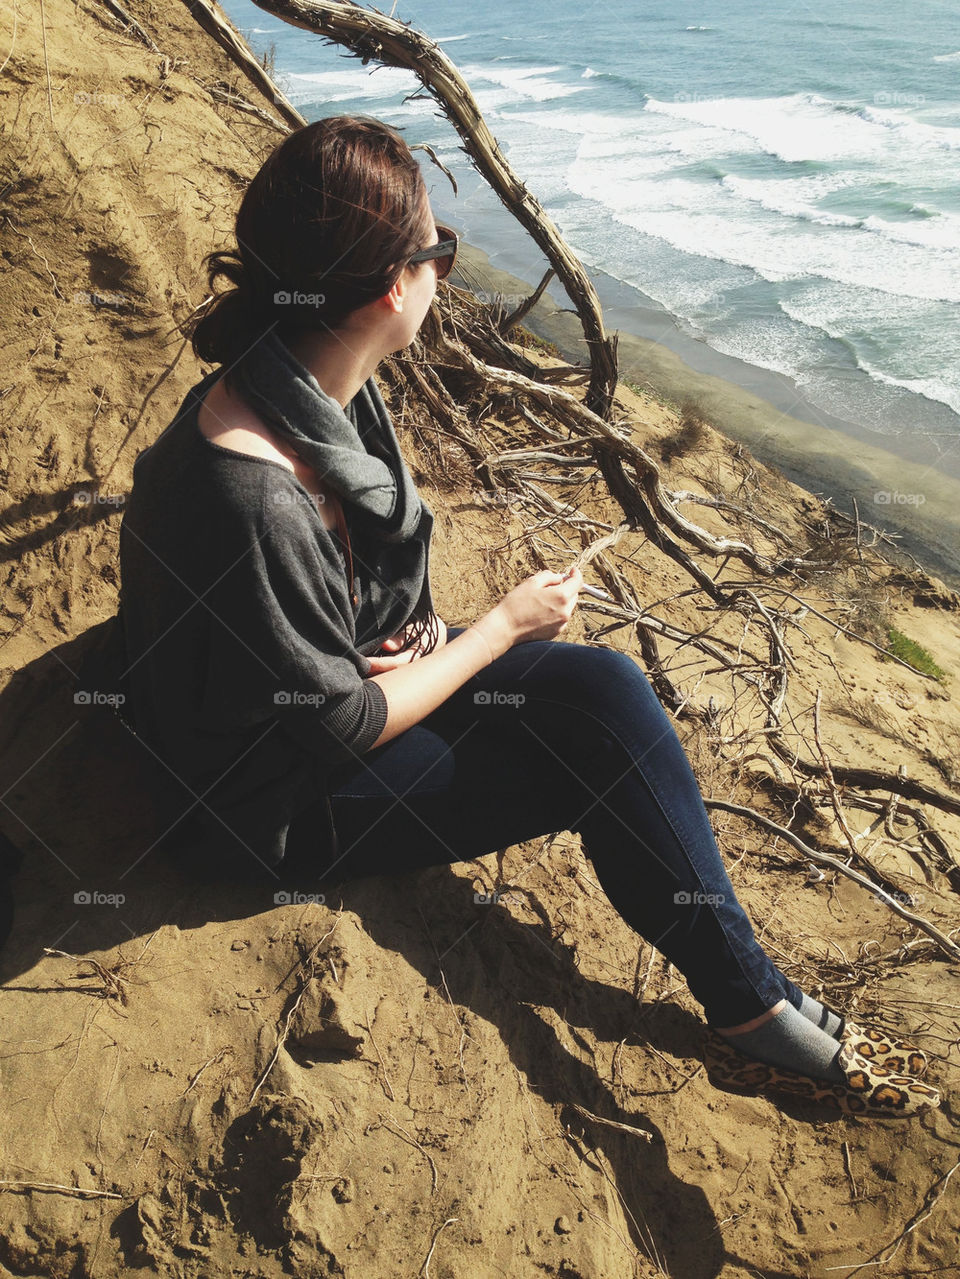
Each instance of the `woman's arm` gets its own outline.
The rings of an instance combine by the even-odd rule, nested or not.
[[[385,693],[388,709],[386,725],[371,749],[384,744],[428,715],[473,676],[517,643],[535,639],[552,639],[566,627],[575,606],[582,576],[577,569],[568,577],[545,570],[527,579],[512,591],[493,609],[459,635],[431,653],[369,676]]]
[[[385,727],[371,748],[376,748],[417,723],[449,697],[470,678],[511,647],[513,642],[508,632],[494,625],[488,616],[482,629],[477,623],[440,648],[426,655],[370,677],[383,691],[387,699],[388,712]]]

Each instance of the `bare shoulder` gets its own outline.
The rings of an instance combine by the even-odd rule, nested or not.
[[[292,472],[314,498],[322,521],[327,528],[334,528],[337,523],[338,500],[336,494],[320,481],[314,470],[292,451],[282,451],[270,430],[244,401],[229,394],[221,378],[208,390],[200,406],[197,417],[198,428],[204,436],[219,446],[237,452],[278,462]]]
[[[267,458],[279,462],[294,471],[293,461],[278,449],[266,427],[249,406],[238,398],[230,395],[221,379],[208,390],[199,408],[197,420],[198,428],[204,436],[222,447],[255,456]]]

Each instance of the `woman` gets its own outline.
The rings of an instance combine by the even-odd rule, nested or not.
[[[695,780],[674,730],[637,663],[622,653],[555,641],[569,623],[582,582],[580,571],[535,573],[469,627],[448,630],[434,613],[429,582],[431,513],[413,487],[373,375],[382,358],[411,344],[457,251],[456,235],[435,225],[420,168],[398,133],[371,118],[336,117],[302,127],[280,144],[251,183],[238,212],[237,251],[210,255],[210,285],[222,274],[234,285],[204,308],[192,335],[197,356],[220,367],[190,391],[174,421],[138,459],[120,537],[126,704],[139,735],[179,781],[186,820],[204,833],[204,855],[301,869],[322,880],[405,870],[472,858],[561,828],[579,831],[605,891],[625,919],[684,973],[712,1028],[712,1077],[731,1086],[760,1081],[857,1112],[912,1114],[938,1101],[935,1093],[899,1071],[926,1063],[878,1035],[871,1039],[798,990],[761,950],[723,867]],[[870,1063],[853,1049],[853,1035],[875,1059]]]

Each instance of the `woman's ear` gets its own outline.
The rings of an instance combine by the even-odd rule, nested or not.
[[[406,291],[405,271],[403,272],[389,291],[380,300],[391,311],[396,314],[403,314]]]

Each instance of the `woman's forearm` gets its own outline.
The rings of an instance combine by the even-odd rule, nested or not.
[[[381,687],[387,699],[388,711],[386,725],[371,749],[383,744],[420,721],[449,697],[470,678],[508,650],[516,642],[507,621],[494,610],[442,646],[416,660],[369,677]]]

